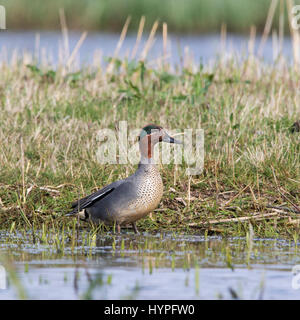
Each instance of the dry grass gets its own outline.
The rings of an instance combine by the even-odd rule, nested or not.
[[[300,230],[296,213],[299,208],[300,187],[300,160],[299,133],[290,130],[293,124],[300,119],[300,80],[298,71],[281,56],[270,66],[252,55],[240,61],[232,57],[222,58],[204,66],[197,65],[189,57],[185,57],[183,69],[176,69],[160,61],[155,67],[147,62],[121,61],[115,56],[106,67],[91,67],[78,71],[74,70],[72,52],[56,70],[44,64],[36,68],[33,58],[27,55],[18,60],[13,56],[0,64],[0,149],[0,223],[2,228],[10,228],[13,222],[20,226],[39,226],[43,223],[54,223],[57,227],[71,220],[61,217],[71,201],[117,179],[124,178],[136,169],[131,165],[99,165],[95,156],[100,143],[95,139],[100,128],[114,128],[119,120],[128,120],[129,129],[140,128],[151,121],[170,129],[203,128],[205,133],[205,168],[202,174],[189,179],[185,174],[186,164],[161,166],[165,189],[164,197],[160,207],[153,216],[140,222],[140,227],[148,230],[175,229],[189,232],[196,227],[233,235],[246,234],[249,221],[253,224],[254,230],[258,236],[293,236]],[[286,207],[293,209],[295,213],[274,209],[267,206]]]

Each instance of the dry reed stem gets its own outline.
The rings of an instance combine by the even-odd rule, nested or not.
[[[167,57],[167,53],[168,39],[168,35],[167,24],[165,23],[163,23],[163,54],[164,64]]]
[[[279,45],[280,55],[282,52],[283,48],[284,30],[284,11],[285,5],[284,7],[285,0],[280,0],[279,17]]]
[[[123,28],[118,42],[112,58],[110,62],[107,67],[106,71],[107,73],[111,73],[113,69],[114,61],[118,55],[120,50],[122,46],[127,33],[128,27],[130,23],[131,19],[130,15],[126,20],[126,21]]]
[[[145,16],[142,16],[140,21],[138,30],[137,35],[136,42],[134,47],[132,51],[131,59],[134,59],[136,56],[139,46],[142,36],[145,23]]]
[[[80,38],[76,44],[73,51],[72,52],[68,60],[67,61],[66,65],[68,69],[70,68],[75,58],[75,57],[83,43],[87,35],[87,31],[83,32]]]
[[[64,50],[65,58],[68,59],[70,54],[69,49],[69,43],[68,30],[66,20],[65,13],[63,8],[59,9],[59,15],[61,26],[63,38],[64,44]]]
[[[155,36],[155,34],[159,24],[158,21],[155,21],[153,25],[147,41],[145,45],[142,54],[141,52],[140,60],[143,61],[145,60],[150,49],[153,44]]]
[[[239,222],[252,220],[256,221],[261,220],[263,220],[267,218],[276,217],[280,214],[276,212],[270,212],[272,213],[255,214],[257,215],[240,217],[235,218],[231,218],[215,220],[210,220],[203,222],[188,223],[188,226],[193,227],[202,226],[200,225],[214,224],[232,222]]]
[[[258,56],[262,56],[265,43],[267,39],[271,29],[272,23],[277,5],[278,4],[278,0],[272,0],[270,5],[266,22],[262,37],[258,51]]]

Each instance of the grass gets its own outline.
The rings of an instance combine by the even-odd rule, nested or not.
[[[127,120],[129,129],[141,128],[148,123],[157,123],[169,129],[202,128],[205,134],[205,160],[203,174],[189,178],[185,173],[186,165],[160,165],[165,191],[162,202],[154,214],[138,223],[139,229],[153,232],[170,230],[188,233],[195,232],[205,232],[236,236],[246,236],[250,222],[255,235],[261,237],[284,237],[295,239],[299,231],[299,220],[295,211],[299,211],[300,155],[299,133],[290,129],[300,117],[299,100],[299,73],[296,67],[280,56],[270,65],[251,54],[243,59],[219,57],[207,65],[196,64],[189,56],[183,57],[184,64],[176,68],[160,61],[154,66],[146,61],[111,58],[107,66],[89,66],[79,70],[73,68],[72,64],[61,64],[55,69],[47,64],[38,64],[32,56],[25,54],[22,58],[3,61],[0,65],[0,150],[0,228],[8,230],[42,230],[41,239],[47,236],[47,228],[73,228],[75,233],[77,220],[63,216],[72,201],[118,179],[124,178],[135,171],[134,165],[99,165],[95,154],[99,147],[96,134],[100,128],[114,129],[119,120]],[[88,224],[78,221],[79,225],[84,228]],[[92,227],[97,232],[104,229]]]
[[[7,13],[7,24],[9,29],[55,29],[59,28],[59,17],[58,12],[60,8],[64,7],[70,28],[84,30],[119,31],[122,27],[127,16],[132,16],[131,30],[135,31],[138,27],[141,16],[146,16],[146,28],[150,29],[154,21],[158,19],[163,22],[166,22],[172,32],[219,32],[222,23],[226,24],[230,32],[248,32],[251,25],[255,25],[261,33],[264,28],[265,21],[271,1],[267,0],[256,1],[246,0],[241,1],[231,0],[188,0],[184,1],[178,0],[166,0],[162,1],[156,0],[128,0],[125,2],[121,0],[82,1],[78,0],[54,0],[42,3],[38,0],[2,0],[1,5],[5,6]],[[279,8],[276,12],[275,26],[279,26]],[[287,18],[285,19],[286,29],[288,29]],[[294,4],[300,4],[298,0]]]

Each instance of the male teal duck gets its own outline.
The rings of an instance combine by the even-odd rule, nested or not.
[[[153,154],[155,143],[162,142],[181,144],[182,142],[170,137],[166,131],[161,126],[150,124],[143,128],[139,136],[139,146],[141,157],[137,170],[134,174],[125,179],[113,182],[100,190],[77,201],[72,204],[73,210],[66,215],[74,215],[84,210],[85,219],[89,219],[95,223],[103,222],[110,225],[115,224],[119,234],[122,225],[130,223],[132,224],[134,232],[138,233],[136,225],[136,221],[144,217],[158,206],[163,194],[163,183],[158,169],[154,162],[154,158]]]

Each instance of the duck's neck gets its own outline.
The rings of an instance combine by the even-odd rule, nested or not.
[[[155,162],[154,157],[149,158],[147,157],[141,156],[140,163],[139,161],[139,166],[142,165],[155,165]]]
[[[150,136],[146,136],[140,143],[139,146],[141,155],[141,159],[139,164],[155,164],[154,157],[154,145],[152,141],[151,140]]]

